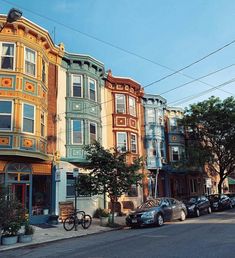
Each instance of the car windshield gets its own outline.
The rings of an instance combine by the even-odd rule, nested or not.
[[[160,200],[161,199],[152,199],[154,200],[149,200],[139,206],[138,209],[144,209],[154,207],[159,206]]]

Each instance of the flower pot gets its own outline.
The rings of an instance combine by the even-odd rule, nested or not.
[[[2,245],[9,245],[17,243],[18,237],[19,236],[2,236]]]
[[[27,235],[21,234],[23,235],[19,235],[18,238],[18,242],[21,243],[27,243],[32,242],[32,236],[34,235]]]
[[[109,217],[100,217],[100,226],[107,226],[107,225],[109,221]]]

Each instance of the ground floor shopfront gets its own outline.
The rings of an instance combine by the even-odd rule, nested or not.
[[[51,186],[51,170],[52,166],[51,163],[39,162],[34,161],[34,162],[24,159],[23,162],[17,159],[7,160],[0,159],[0,185],[5,186],[9,193],[12,194],[13,198],[18,199],[26,210],[27,213],[32,224],[42,223],[47,221],[51,210]]]

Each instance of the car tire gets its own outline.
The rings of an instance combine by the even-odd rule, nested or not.
[[[186,214],[184,210],[181,210],[180,219],[180,221],[184,221],[186,218]]]
[[[210,214],[212,213],[212,210],[210,206],[209,206],[207,211],[209,215]]]
[[[163,215],[161,214],[157,214],[156,217],[156,225],[159,227],[161,227],[164,223]]]
[[[195,213],[197,218],[198,217],[200,216],[200,210],[198,209],[196,209]]]

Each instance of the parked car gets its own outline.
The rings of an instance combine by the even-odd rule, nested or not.
[[[162,198],[159,198],[148,200],[142,204],[135,210],[130,213],[126,218],[126,224],[132,228],[147,225],[151,225],[151,224],[159,226],[163,225],[165,221],[169,221],[178,219],[182,221],[184,221],[185,220],[187,215],[187,211],[186,207],[183,202],[177,200],[173,198],[164,197],[160,197]]]
[[[205,197],[207,196],[192,196],[194,197],[190,197],[182,201],[186,204],[188,216],[195,216],[199,217],[202,213],[206,213],[210,214],[212,210],[211,211],[210,201]]]
[[[214,211],[228,209],[233,207],[231,199],[226,195],[222,194],[221,195],[217,194],[213,194],[215,195],[209,195],[209,197],[208,197],[210,201],[212,210]]]
[[[235,206],[235,193],[230,193],[225,195],[227,196],[231,199],[232,205],[234,208]]]

